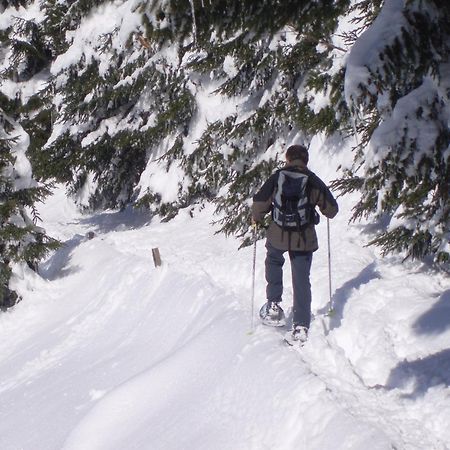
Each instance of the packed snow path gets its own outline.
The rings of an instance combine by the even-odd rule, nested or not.
[[[209,208],[192,219],[187,210],[169,223],[147,223],[148,217],[129,212],[80,217],[60,192],[41,210],[49,232],[67,243],[42,266],[43,279],[28,272],[17,283],[25,299],[14,309],[0,315],[0,449],[4,450],[223,449],[447,449],[450,445],[448,422],[450,411],[449,293],[448,281],[442,276],[378,260],[371,249],[362,248],[359,227],[348,228],[346,207],[332,224],[334,297],[337,313],[330,319],[324,316],[328,300],[328,276],[325,222],[318,226],[322,247],[315,255],[312,273],[315,317],[309,342],[300,353],[282,344],[282,331],[259,326],[250,334],[251,319],[250,290],[252,249],[237,250],[237,242],[214,234]],[[258,242],[256,311],[264,301],[263,242]],[[153,268],[151,249],[159,246],[164,264],[159,268]],[[291,291],[289,273],[286,269],[285,307],[289,313]],[[89,230],[97,234],[91,241],[84,236]]]

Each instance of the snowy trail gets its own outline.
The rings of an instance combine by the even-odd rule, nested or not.
[[[411,410],[406,401],[401,399],[397,392],[390,391],[381,386],[366,386],[361,378],[351,365],[339,347],[332,345],[323,335],[314,337],[311,341],[311,345],[304,349],[299,355],[312,372],[320,378],[326,385],[334,400],[352,415],[368,423],[377,424],[389,437],[392,448],[422,449],[427,448],[447,448],[445,443],[427,433],[416,410]],[[323,358],[317,358],[318,351]]]
[[[313,273],[314,308],[317,314],[307,346],[299,353],[283,346],[280,331],[257,326],[254,334],[249,336],[251,248],[236,252],[236,242],[212,234],[208,209],[192,220],[186,210],[171,222],[144,226],[147,218],[127,212],[88,217],[79,217],[67,201],[57,196],[42,210],[53,234],[69,242],[43,266],[44,280],[28,273],[21,282],[27,298],[13,311],[0,316],[0,446],[1,450],[94,449],[322,449],[447,449],[450,442],[446,422],[450,412],[448,367],[450,359],[445,352],[450,330],[443,322],[430,321],[441,328],[422,336],[412,325],[423,322],[431,306],[422,299],[435,295],[441,312],[447,312],[445,278],[410,271],[376,259],[371,250],[362,248],[355,228],[346,230],[345,211],[333,226],[333,254],[336,315],[324,323],[322,314],[328,300],[326,252],[324,247],[315,254]],[[435,355],[442,356],[427,366],[432,376],[427,380],[411,369],[403,369],[402,358],[412,362]],[[154,269],[150,249],[159,246],[164,263],[162,268]],[[257,279],[263,280],[263,243],[258,244]],[[258,305],[264,301],[264,283],[258,282],[256,295]],[[286,300],[292,290],[286,270]],[[90,241],[83,236],[91,229],[98,235]],[[325,226],[319,225],[321,242],[325,242]],[[26,434],[16,423],[26,424]]]

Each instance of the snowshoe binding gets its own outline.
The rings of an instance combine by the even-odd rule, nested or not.
[[[308,338],[308,328],[298,325],[294,325],[292,329],[288,332],[286,334],[284,339],[287,344],[291,346],[297,346],[302,347],[306,342]]]
[[[261,308],[259,313],[262,323],[268,326],[276,327],[280,327],[285,325],[286,321],[284,312],[277,302],[266,302]]]

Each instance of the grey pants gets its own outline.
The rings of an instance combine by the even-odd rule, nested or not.
[[[289,251],[291,266],[293,289],[293,324],[300,325],[309,328],[311,320],[311,294],[310,273],[312,258],[312,252],[293,251]],[[284,253],[288,250],[279,250],[266,242],[267,253],[265,263],[265,272],[267,284],[266,292],[268,301],[275,302],[281,302],[283,290],[283,265],[285,260]]]

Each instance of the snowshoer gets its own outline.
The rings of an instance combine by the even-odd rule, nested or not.
[[[289,344],[296,340],[301,346],[307,339],[311,318],[311,296],[310,273],[313,252],[318,249],[318,244],[315,226],[319,221],[319,216],[315,209],[315,205],[326,218],[333,218],[338,212],[337,202],[323,181],[307,168],[309,156],[307,148],[301,145],[293,145],[288,148],[286,154],[286,165],[281,169],[273,173],[253,197],[252,219],[255,224],[261,223],[267,213],[272,212],[272,219],[267,231],[265,269],[267,301],[260,310],[260,316],[263,323],[272,326],[285,326],[285,316],[280,304],[282,300],[284,252],[288,252],[291,264],[293,288],[293,329],[285,336]]]

